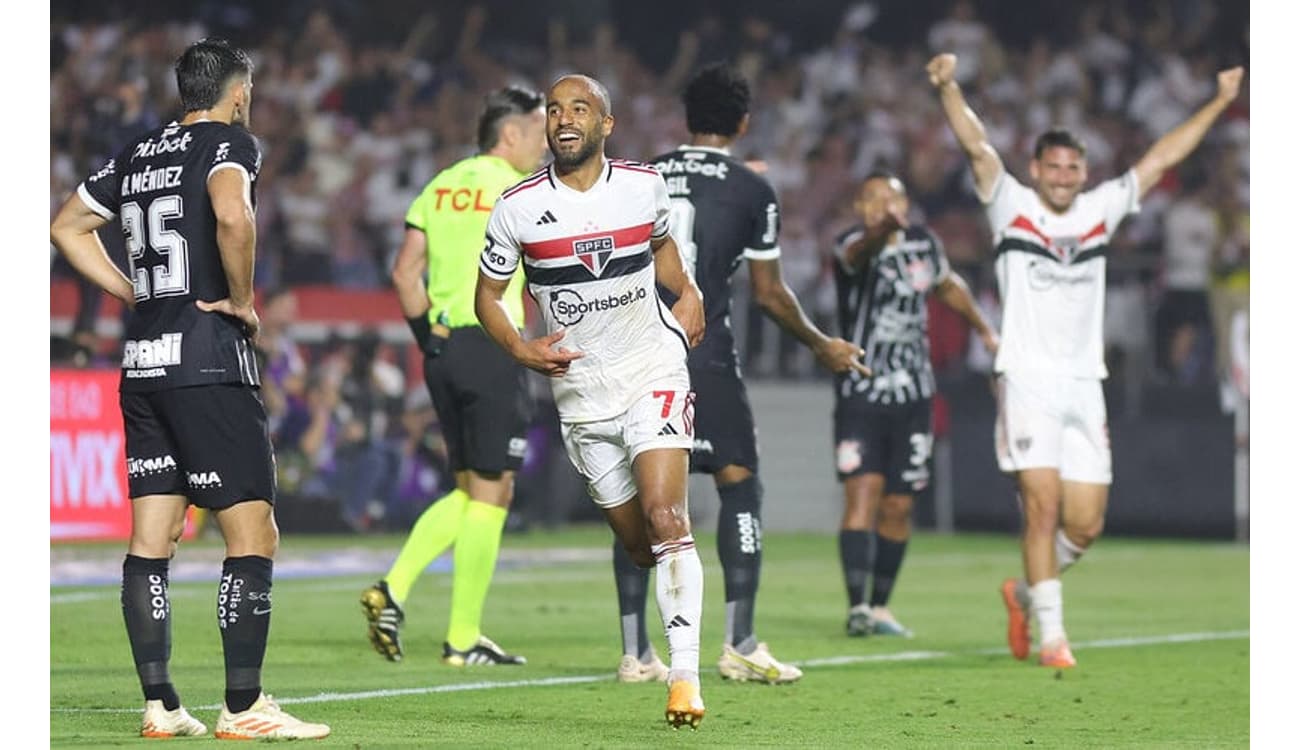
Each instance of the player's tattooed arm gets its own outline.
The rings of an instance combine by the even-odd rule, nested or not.
[[[682,265],[680,253],[671,235],[665,235],[661,238],[651,240],[651,246],[654,257],[656,281],[679,298],[672,308],[673,315],[683,327],[691,347],[697,346],[704,337],[705,325],[702,294],[692,277],[687,273]]]
[[[948,122],[970,162],[979,196],[984,201],[991,199],[993,189],[1004,169],[1001,159],[989,141],[983,124],[968,105],[954,76],[957,63],[956,55],[946,53],[935,56],[927,65],[926,69],[930,82],[938,91],[941,105]]]
[[[75,192],[63,205],[51,224],[51,241],[78,272],[129,307],[135,307],[133,284],[111,260],[98,236],[97,230],[108,221],[90,208]]]
[[[562,346],[552,348],[565,336],[565,330],[561,329],[540,338],[525,340],[511,319],[503,298],[510,279],[501,280],[490,277],[480,272],[475,295],[475,312],[486,333],[515,359],[525,366],[550,377],[561,377],[567,374],[571,362],[584,356],[582,352],[568,349]]]

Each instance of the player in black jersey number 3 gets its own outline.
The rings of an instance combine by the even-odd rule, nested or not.
[[[835,460],[838,477],[844,486],[844,507],[839,540],[841,561],[850,607],[846,628],[848,635],[912,635],[894,617],[887,606],[909,537],[913,496],[930,482],[932,398],[935,390],[927,336],[927,298],[931,293],[970,323],[991,353],[996,351],[999,339],[976,305],[964,280],[950,269],[938,237],[923,226],[905,226],[908,203],[903,183],[894,175],[874,172],[863,181],[853,204],[862,224],[840,235],[835,251],[834,276],[838,301],[838,317],[842,335],[865,348],[870,377],[850,373],[836,380],[834,419]],[[868,574],[872,577],[870,599],[865,591]]]
[[[259,326],[253,303],[255,229],[253,192],[262,156],[248,129],[253,67],[247,54],[222,40],[206,39],[189,47],[174,64],[184,117],[139,137],[82,183],[57,214],[51,228],[52,241],[79,272],[134,310],[126,326],[120,385],[133,530],[124,564],[121,600],[127,632],[145,699],[141,735],[152,737],[206,734],[207,728],[183,708],[169,675],[171,631],[168,571],[190,503],[210,510],[224,535],[227,550],[216,602],[226,673],[225,701],[214,734],[227,739],[327,737],[329,726],[300,721],[281,710],[260,688],[271,610],[272,559],[279,541],[274,516],[274,462],[251,342]],[[107,256],[96,230],[118,215],[130,260],[129,278]]]

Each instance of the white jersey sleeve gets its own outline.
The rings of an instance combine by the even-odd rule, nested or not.
[[[651,234],[651,240],[659,240],[669,234],[670,201],[665,180],[660,176],[659,180],[654,180],[653,195],[653,224]]]
[[[1138,213],[1140,206],[1138,180],[1135,170],[1131,169],[1123,175],[1100,184],[1093,191],[1101,207],[1108,232],[1114,233],[1123,219],[1128,215]]]
[[[1009,225],[1020,212],[1025,205],[1031,205],[1036,198],[1034,191],[1020,182],[1004,168],[996,181],[992,192],[985,204],[985,208],[991,230],[995,233]]]
[[[505,201],[497,201],[491,212],[487,226],[485,243],[480,260],[480,270],[484,275],[497,280],[506,281],[512,278],[520,262],[521,249],[509,206]]]

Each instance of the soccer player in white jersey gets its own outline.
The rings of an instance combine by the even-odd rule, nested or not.
[[[640,567],[656,567],[657,599],[671,653],[666,717],[670,725],[696,727],[705,715],[697,677],[704,574],[690,530],[686,504],[688,459],[693,442],[693,398],[686,362],[688,350],[704,337],[702,294],[684,268],[668,227],[669,201],[665,180],[649,165],[604,157],[604,144],[614,125],[608,94],[601,83],[584,75],[566,75],[555,82],[546,96],[547,138],[555,162],[502,193],[489,218],[476,293],[476,312],[487,333],[519,362],[550,377],[566,451],[627,552]],[[541,310],[547,335],[526,341],[501,300],[513,273],[522,261],[530,292]],[[658,299],[656,281],[679,298],[670,310]]]
[[[1031,649],[1028,612],[1039,630],[1039,664],[1053,668],[1075,666],[1064,628],[1060,574],[1076,561],[1102,532],[1111,474],[1111,459],[1101,381],[1107,374],[1103,359],[1102,330],[1107,244],[1124,217],[1138,210],[1140,200],[1168,169],[1178,164],[1199,144],[1213,123],[1238,94],[1243,72],[1239,67],[1218,72],[1215,98],[1156,141],[1128,172],[1084,192],[1088,177],[1084,145],[1068,131],[1056,129],[1039,136],[1029,168],[1032,188],[1009,175],[953,76],[958,61],[953,54],[939,54],[926,67],[953,132],[970,161],[979,198],[984,202],[996,248],[996,267],[1003,307],[1001,344],[993,366],[998,377],[999,411],[994,440],[1000,469],[1016,476],[1023,515],[1022,550],[1025,578],[1004,581],[1001,594],[1008,613],[1008,643],[1015,658],[1026,659]]]

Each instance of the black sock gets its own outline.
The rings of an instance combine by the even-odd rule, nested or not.
[[[228,557],[224,562],[218,600],[218,620],[221,631],[226,673],[226,706],[233,714],[246,710],[255,702],[261,691],[260,675],[269,629],[271,606],[272,560],[259,556]]]
[[[620,623],[624,654],[631,654],[642,660],[648,657],[650,648],[646,626],[645,612],[648,590],[649,569],[643,569],[636,566],[620,542],[616,539],[613,545],[613,566],[619,605]]]
[[[866,579],[871,567],[871,532],[864,530],[841,530],[839,536],[839,549],[841,562],[850,608],[856,607],[865,601]]]
[[[127,554],[123,564],[123,580],[121,592],[121,603],[127,632],[145,700],[163,700],[166,710],[175,710],[180,704],[179,698],[170,680],[168,668],[171,648],[170,607],[168,589],[169,560],[145,558]]]
[[[723,571],[726,606],[726,641],[734,647],[744,644],[750,652],[755,644],[753,623],[755,603],[761,570],[762,554],[761,508],[762,486],[757,476],[751,476],[743,481],[718,487],[720,503],[717,538],[718,552]]]
[[[873,569],[873,579],[870,606],[886,606],[899,571],[907,544],[907,540],[897,541],[888,539],[875,534],[876,551]]]

